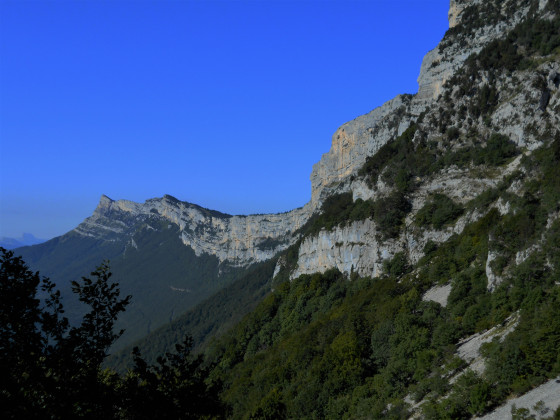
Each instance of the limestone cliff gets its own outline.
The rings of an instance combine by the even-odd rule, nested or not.
[[[336,228],[331,231],[323,230],[316,236],[306,238],[299,247],[298,266],[292,277],[297,277],[302,274],[311,274],[317,272],[323,272],[333,268],[347,274],[355,273],[363,275],[367,273],[372,276],[379,276],[383,269],[383,261],[391,258],[405,247],[401,240],[379,240],[375,225],[370,219],[353,223],[344,227]]]
[[[451,0],[449,12],[449,30],[438,46],[427,53],[421,65],[418,81],[419,89],[417,95],[400,95],[368,113],[342,125],[333,135],[331,148],[313,167],[311,175],[311,200],[305,207],[281,214],[233,216],[209,210],[166,196],[140,203],[123,200],[114,201],[103,195],[95,213],[74,230],[79,234],[118,241],[130,236],[130,223],[141,218],[156,217],[179,226],[182,243],[193,249],[197,255],[208,254],[235,266],[244,266],[271,258],[300,239],[296,232],[320,209],[324,200],[332,194],[351,191],[355,199],[374,199],[388,193],[389,189],[381,180],[373,187],[356,175],[368,158],[427,114],[432,119],[422,123],[429,140],[442,144],[442,134],[436,126],[445,105],[442,97],[453,92],[453,87],[446,84],[463,66],[467,58],[495,39],[504,35],[527,14],[529,3],[518,0],[507,1],[497,11],[481,0]],[[404,234],[392,243],[376,240],[376,226],[369,220],[303,239],[300,249],[298,267],[291,276],[337,267],[346,274],[354,270],[363,275],[376,275],[382,260],[404,249],[413,260],[418,258],[425,240],[412,240]],[[476,121],[471,124],[479,128],[482,134],[491,131],[483,125],[495,124],[519,145],[532,150],[540,144],[533,132],[541,131],[545,120],[535,122],[532,117],[535,101],[539,101],[542,92],[533,88],[539,76],[535,71],[528,71],[513,78],[504,77],[495,82],[498,88],[509,95],[509,99],[500,103],[487,122]],[[445,191],[452,196],[465,189],[442,187],[437,179],[455,176],[449,171],[434,179],[420,181],[422,185],[412,198],[417,210],[427,196],[420,191]],[[458,177],[474,191],[481,191],[475,184],[494,185],[502,175],[494,173],[494,179],[483,181]],[[550,110],[558,104],[557,86],[550,80],[546,91],[553,94],[547,102]],[[548,76],[560,70],[556,67],[538,70]],[[463,122],[457,117],[446,124],[460,126]],[[551,118],[560,124],[557,113],[547,111]],[[540,1],[539,9],[543,8],[547,1]],[[454,181],[448,185],[459,185]]]
[[[449,30],[438,46],[425,55],[418,78],[419,90],[416,95],[401,95],[368,113],[341,126],[333,135],[331,148],[314,167],[311,175],[312,191],[311,206],[316,209],[332,194],[351,191],[355,200],[359,198],[363,200],[381,198],[391,190],[381,179],[373,186],[367,184],[357,173],[369,156],[373,156],[385,143],[401,134],[412,122],[420,126],[426,138],[445,148],[459,147],[451,142],[446,144],[447,137],[440,127],[447,125],[460,132],[467,129],[476,133],[481,142],[495,130],[503,133],[520,146],[529,151],[539,147],[541,135],[554,126],[560,126],[560,116],[557,111],[560,101],[558,85],[560,66],[558,62],[544,63],[537,68],[501,75],[491,81],[499,98],[489,117],[464,121],[459,114],[443,124],[450,101],[455,101],[454,107],[465,110],[472,106],[468,95],[452,97],[457,94],[457,87],[447,82],[462,72],[468,57],[479,52],[495,40],[505,37],[530,11],[530,2],[516,1],[502,2],[498,8],[495,3],[476,0],[451,0],[449,13]],[[427,240],[444,241],[454,232],[459,233],[466,220],[459,220],[456,226],[440,232],[412,232],[411,222],[415,213],[425,202],[428,192],[442,192],[463,202],[496,184],[520,165],[518,159],[507,168],[502,168],[491,174],[473,176],[470,170],[458,174],[454,168],[447,169],[434,178],[417,180],[420,186],[411,198],[414,203],[414,209],[407,219],[407,226],[397,239],[381,242],[374,222],[360,221],[330,230],[324,230],[315,236],[304,239],[299,250],[298,266],[291,277],[336,268],[347,274],[354,272],[367,276],[376,276],[384,259],[391,258],[396,252],[405,251],[411,261],[417,261]],[[486,72],[472,89],[475,93],[490,83]],[[536,12],[547,16],[547,1],[539,1]],[[488,278],[495,278],[489,267]],[[477,214],[469,214],[471,221]],[[495,258],[491,251],[488,258]]]
[[[479,0],[466,0],[460,1],[452,0],[450,4],[449,17],[450,30],[437,47],[427,53],[422,62],[418,79],[419,90],[415,96],[398,96],[370,112],[342,125],[333,135],[331,148],[314,166],[311,174],[312,192],[311,202],[314,207],[318,207],[324,198],[343,184],[364,164],[366,157],[372,155],[391,138],[401,133],[442,94],[444,85],[457,71],[471,54],[479,52],[483,46],[506,33],[526,14],[529,6],[524,2],[509,2],[506,17],[497,24],[491,19],[485,19],[492,11],[481,7],[473,9],[483,3]],[[472,34],[465,36],[461,29],[461,16],[468,10],[476,10],[481,22],[488,22],[472,29]]]
[[[75,232],[82,235],[95,237],[106,240],[127,240],[131,233],[129,229],[136,221],[149,217],[158,218],[179,226],[182,242],[193,249],[198,257],[203,253],[215,256],[222,262],[227,262],[234,266],[244,266],[269,259],[292,244],[295,240],[293,233],[305,223],[310,215],[310,207],[299,208],[287,213],[243,216],[233,216],[206,209],[196,205],[180,201],[167,195],[162,198],[151,199],[142,204],[126,200],[115,201],[103,195],[98,206],[92,215],[76,228]]]

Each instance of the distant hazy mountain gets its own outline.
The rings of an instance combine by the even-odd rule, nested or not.
[[[21,237],[17,238],[4,237],[0,238],[0,246],[7,249],[13,249],[24,246],[36,245],[47,241],[47,239],[43,239],[37,238],[32,234],[28,233],[24,233]]]

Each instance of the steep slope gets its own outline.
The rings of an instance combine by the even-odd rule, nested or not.
[[[415,215],[434,194],[444,194],[463,206],[484,191],[496,187],[519,168],[521,159],[512,159],[523,152],[530,153],[552,137],[560,124],[558,83],[560,79],[557,46],[557,6],[555,2],[505,2],[498,5],[492,2],[465,1],[451,3],[450,28],[442,42],[426,56],[422,64],[417,95],[398,97],[368,114],[341,126],[334,135],[331,150],[314,166],[312,174],[313,204],[319,206],[330,196],[351,192],[355,204],[359,198],[371,204],[354,212],[353,220],[306,237],[300,246],[297,268],[291,277],[336,268],[347,274],[378,275],[384,261],[403,251],[414,263],[421,257],[423,248],[429,240],[439,242],[460,231],[465,222],[477,217],[476,211],[466,212],[457,223],[426,230],[415,222]],[[384,209],[383,200],[393,203]],[[534,16],[519,24],[528,15]],[[391,230],[390,219],[396,222]],[[494,155],[484,157],[485,151]]]

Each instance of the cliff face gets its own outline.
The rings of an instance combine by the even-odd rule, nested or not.
[[[311,176],[312,192],[311,203],[314,208],[318,207],[324,199],[342,183],[343,183],[365,163],[366,157],[374,154],[391,138],[403,132],[408,126],[413,116],[406,114],[414,108],[412,102],[409,96],[400,95],[380,107],[341,126],[334,134],[332,138],[332,145],[330,151],[322,156],[321,160],[313,166]],[[423,107],[413,109],[415,114],[419,114]]]
[[[317,272],[322,272],[335,267],[340,271],[347,274],[356,273],[369,273],[373,276],[380,275],[383,269],[383,261],[387,260],[403,249],[403,244],[398,240],[378,240],[375,224],[370,220],[355,222],[348,226],[336,228],[331,231],[323,230],[316,236],[306,238],[299,247],[298,266],[292,277],[296,278],[302,274],[311,274]]]
[[[169,195],[159,199],[151,199],[142,204],[126,200],[114,201],[103,195],[98,206],[92,215],[76,228],[75,232],[81,235],[107,240],[126,237],[130,234],[129,229],[139,220],[149,217],[154,217],[178,225],[183,244],[192,248],[197,256],[204,254],[215,256],[222,262],[226,262],[234,266],[244,266],[269,259],[292,244],[295,240],[293,232],[301,227],[311,215],[309,206],[281,214],[276,214],[241,216],[233,216],[205,209],[195,205],[177,200]]]
[[[312,191],[311,203],[315,207],[319,206],[323,199],[338,188],[365,163],[366,157],[375,154],[383,144],[393,137],[401,134],[418,116],[432,105],[443,92],[444,85],[458,70],[470,55],[478,52],[491,41],[505,34],[527,13],[529,7],[526,1],[513,5],[509,2],[512,11],[507,19],[496,24],[490,19],[486,20],[489,24],[478,27],[468,36],[454,36],[453,31],[435,48],[427,53],[422,62],[418,79],[419,90],[415,96],[398,96],[370,112],[342,125],[334,134],[330,151],[322,156],[321,160],[313,166],[311,175]],[[450,29],[459,29],[463,13],[483,3],[479,0],[469,0],[459,1],[450,1],[449,20]],[[485,15],[492,11],[482,9],[477,15],[481,21],[485,21]]]
[[[558,83],[560,68],[559,62],[546,62],[529,69],[503,73],[497,77],[488,71],[482,71],[481,78],[470,86],[471,92],[466,95],[459,92],[459,87],[455,85],[465,72],[469,56],[477,54],[496,40],[503,39],[530,11],[546,18],[551,16],[547,1],[540,1],[536,7],[529,2],[515,1],[499,3],[470,0],[450,1],[449,19],[450,29],[438,46],[425,55],[418,78],[419,90],[415,96],[399,96],[370,112],[341,126],[334,134],[331,148],[314,167],[311,175],[312,189],[311,207],[319,208],[326,198],[336,193],[352,191],[354,199],[379,199],[391,192],[381,177],[374,186],[368,185],[358,173],[368,156],[372,156],[385,144],[399,135],[413,123],[420,128],[426,140],[436,143],[444,150],[462,146],[449,140],[444,127],[450,127],[458,133],[467,132],[467,142],[484,142],[494,132],[502,133],[528,153],[540,146],[543,134],[560,125],[558,109],[559,97]],[[419,186],[410,198],[414,205],[398,238],[380,241],[377,227],[371,220],[354,222],[304,239],[299,250],[298,266],[291,277],[336,268],[347,274],[354,272],[364,276],[376,276],[384,261],[399,252],[405,252],[412,263],[419,259],[428,240],[443,242],[454,232],[459,233],[466,222],[465,218],[460,219],[455,226],[433,232],[416,228],[413,223],[416,212],[424,205],[428,196],[434,193],[443,193],[461,202],[473,198],[519,168],[519,158],[506,167],[497,168],[491,173],[479,170],[475,176],[470,168],[462,173],[452,166],[444,169],[438,175],[418,180]],[[492,90],[494,97],[491,111],[486,117],[466,118],[466,110],[474,107],[470,96],[478,94],[485,89]],[[461,112],[451,118],[450,102]],[[475,212],[465,216],[467,220],[475,220],[479,216]],[[488,268],[488,278],[495,283],[493,272]],[[412,142],[419,142],[418,134]],[[491,251],[488,259],[495,258]]]

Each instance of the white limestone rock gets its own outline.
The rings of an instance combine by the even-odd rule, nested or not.
[[[399,240],[379,240],[375,224],[372,220],[356,221],[344,227],[336,227],[332,231],[322,230],[316,236],[305,238],[300,247],[298,258],[298,266],[291,277],[295,278],[302,274],[311,274],[317,272],[324,272],[335,267],[347,276],[354,272],[362,276],[369,276],[374,277],[380,275],[383,269],[383,261],[391,258],[398,252],[404,250],[404,243]]]
[[[151,199],[142,204],[126,200],[114,201],[103,195],[93,215],[87,219],[74,230],[78,234],[106,240],[110,239],[115,240],[121,235],[132,235],[128,230],[139,220],[155,217],[173,223],[179,227],[182,241],[185,245],[190,246],[198,256],[205,254],[216,256],[221,261],[236,266],[244,266],[257,262],[265,261],[288,247],[296,240],[294,232],[305,224],[311,214],[311,207],[307,206],[285,213],[276,214],[241,216],[232,216],[209,210],[166,196],[160,199]],[[107,237],[108,232],[114,235]]]
[[[439,304],[443,307],[446,307],[448,298],[451,291],[451,284],[447,284],[442,286],[435,286],[431,288],[423,295],[422,300],[425,301],[431,301],[435,302]]]

